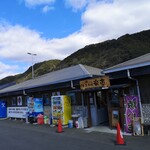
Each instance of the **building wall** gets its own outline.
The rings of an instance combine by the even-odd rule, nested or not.
[[[146,76],[142,76],[138,78],[140,90],[141,98],[142,103],[145,104],[150,104],[150,75],[144,75]]]
[[[43,98],[43,105],[46,106],[51,106],[51,96],[60,95],[69,95],[71,97],[72,105],[82,105],[81,94],[78,92],[76,92],[72,91],[73,90],[71,89],[65,88],[63,89],[51,90],[47,91],[37,92],[30,93],[26,95],[12,95],[5,97],[1,97],[1,100],[5,100],[7,103],[7,107],[22,107],[27,106],[27,99],[28,97]],[[19,104],[18,98],[21,97],[21,104]],[[70,90],[71,90],[71,92],[69,92]]]
[[[19,95],[15,96],[3,97],[2,99],[7,102],[7,107],[22,107],[27,106],[26,100],[26,96],[22,95]],[[21,98],[21,99],[19,102],[19,98]]]

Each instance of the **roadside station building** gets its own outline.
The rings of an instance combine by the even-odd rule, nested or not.
[[[7,102],[7,106],[9,109],[9,113],[11,114],[7,115],[10,117],[11,115],[17,118],[25,118],[25,111],[27,111],[27,99],[30,97],[38,98],[42,98],[43,99],[44,111],[44,115],[48,116],[49,118],[51,111],[51,96],[60,95],[68,95],[71,97],[72,113],[73,114],[80,114],[80,116],[85,117],[87,122],[88,115],[87,117],[89,111],[87,107],[87,103],[84,100],[83,96],[80,91],[80,81],[82,80],[100,77],[104,76],[101,69],[79,64],[79,65],[74,66],[63,69],[46,74],[41,76],[34,79],[29,80],[0,90],[0,100],[6,101]],[[12,114],[14,113],[19,113],[17,114]],[[90,124],[92,124],[91,121]],[[88,126],[90,125],[85,125]]]
[[[42,98],[44,107],[44,115],[50,117],[51,109],[51,96],[58,95],[67,95],[71,97],[72,115],[76,116],[78,115],[82,117],[84,123],[84,127],[88,127],[95,126],[102,124],[109,125],[111,129],[115,127],[119,121],[121,126],[126,132],[132,132],[132,125],[134,118],[142,118],[144,122],[146,117],[149,123],[150,118],[146,116],[149,113],[145,111],[150,109],[149,107],[150,103],[150,87],[149,89],[150,81],[150,53],[147,54],[142,56],[125,62],[103,70],[81,64],[63,69],[49,73],[39,77],[9,87],[4,89],[0,90],[0,99],[7,102],[7,107],[16,108],[27,107],[27,100],[29,97]]]

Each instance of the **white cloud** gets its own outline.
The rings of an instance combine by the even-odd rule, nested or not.
[[[15,71],[18,69],[18,66],[14,65],[7,65],[1,62],[0,63],[0,69],[1,67],[0,72],[0,79],[10,75],[14,75],[18,72]]]
[[[55,0],[24,0],[26,5],[30,7],[38,5],[42,5],[51,4],[55,2]]]
[[[95,43],[97,41],[102,41],[114,38],[116,38],[124,34],[129,33],[133,33],[144,30],[150,28],[150,10],[150,1],[148,0],[135,0],[137,1],[129,0],[78,0],[65,0],[67,5],[71,7],[75,10],[81,9],[87,6],[85,10],[82,15],[82,26],[80,32],[82,35],[86,35],[86,37],[91,37],[95,39]]]
[[[7,24],[3,24],[1,25],[0,26],[0,58],[6,58],[13,59],[15,60],[24,62],[29,61],[30,63],[30,57],[26,55],[28,51],[29,52],[36,53],[38,61],[42,61],[46,59],[62,59],[69,55],[71,52],[76,50],[81,47],[90,42],[89,39],[91,40],[91,39],[77,32],[72,34],[67,37],[60,39],[45,39],[41,37],[40,33],[18,25],[14,26],[12,26]]]
[[[84,8],[87,4],[89,0],[65,0],[66,5],[67,7],[71,7],[74,9],[72,10],[76,10]]]
[[[42,12],[45,13],[49,12],[50,10],[54,10],[56,8],[52,7],[51,7],[47,5],[43,7]]]
[[[28,65],[31,64],[31,57],[27,54],[28,52],[35,53],[38,55],[34,57],[34,62],[40,62],[45,60],[56,59],[62,59],[68,56],[68,55],[92,41],[93,39],[88,38],[85,36],[79,33],[78,32],[61,39],[45,39],[41,37],[40,33],[18,25],[14,26],[12,26],[8,24],[1,24],[0,27],[0,59],[4,59],[6,60],[13,61],[17,64],[23,63],[23,62],[27,64],[26,66],[30,66]],[[3,74],[1,74],[0,78],[5,76],[3,75],[6,75],[15,74],[15,70],[18,74],[18,69],[13,68],[13,66],[9,72],[7,71],[8,65],[3,65],[3,67],[0,67],[4,69]],[[11,71],[14,70],[14,72]],[[24,71],[23,69],[22,72]]]
[[[124,34],[128,33],[132,33],[136,32],[150,28],[150,1],[148,0],[139,0],[135,1],[127,0],[114,0],[114,1],[109,3],[109,2],[105,3],[105,1],[100,1],[93,3],[89,4],[86,10],[82,16],[83,25],[81,31],[82,33],[87,34],[87,36],[95,37],[101,41],[109,39],[116,38]]]
[[[0,49],[0,57],[2,57],[12,59],[16,59],[19,61],[27,61],[28,56],[27,58],[26,56],[27,52],[30,52],[37,53],[41,56],[45,55],[46,57],[47,58],[43,57],[43,59],[48,59],[55,58],[58,56],[58,58],[62,58],[61,54],[60,56],[56,55],[51,48],[51,42],[52,41],[41,38],[40,33],[18,25],[14,26],[4,24],[6,25],[0,25],[0,44],[1,42]]]

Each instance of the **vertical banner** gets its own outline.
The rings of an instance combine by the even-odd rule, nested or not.
[[[7,111],[6,102],[4,101],[0,101],[0,118],[6,118],[7,116]]]
[[[34,112],[36,116],[39,114],[43,114],[43,110],[44,112],[43,107],[43,99],[41,98],[34,98]]]
[[[140,117],[140,111],[139,104],[139,100],[138,96],[125,96],[125,102],[126,106],[125,109],[125,114],[126,126],[125,128],[127,133],[131,133],[132,131],[132,122],[134,117]]]
[[[34,98],[33,97],[29,97],[27,100],[27,104],[29,113],[31,116],[34,112]]]

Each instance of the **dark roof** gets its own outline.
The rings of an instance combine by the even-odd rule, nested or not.
[[[89,77],[98,76],[102,76],[101,71],[102,73],[102,70],[97,68],[92,67],[80,64],[75,66],[74,66],[63,69],[56,71],[51,72],[41,76],[34,79],[28,80],[26,81],[4,89],[0,90],[0,94],[8,92],[10,92],[22,90],[33,88],[54,84],[61,83],[74,80],[87,78]]]
[[[137,68],[141,67],[148,66],[150,65],[150,53],[149,53],[147,54],[146,54],[136,58],[130,60],[119,64],[111,67],[104,70],[104,73],[110,73],[124,70]]]

